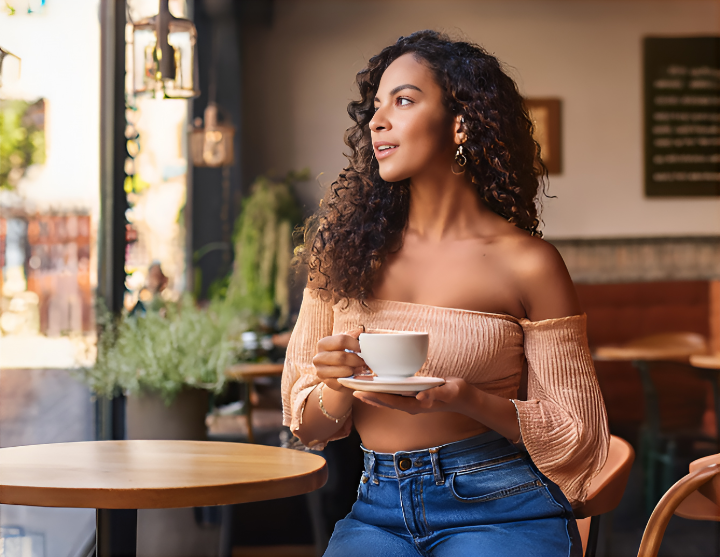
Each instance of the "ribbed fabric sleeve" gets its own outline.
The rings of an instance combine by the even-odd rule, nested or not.
[[[318,340],[333,334],[333,311],[331,303],[323,301],[316,291],[305,288],[300,311],[287,350],[282,379],[283,425],[288,426],[293,433],[300,427],[305,403],[311,392],[320,382],[312,361],[316,353]],[[352,426],[352,416],[344,422],[342,427],[329,441],[348,436]],[[325,447],[324,443],[309,448],[319,450]]]
[[[587,340],[585,315],[580,315],[534,322],[524,319],[520,321],[524,334],[524,345],[528,366],[528,401],[515,401],[521,430],[521,437],[530,456],[540,471],[558,485],[572,504],[584,501],[590,481],[600,470],[606,461],[609,444],[609,432],[605,407],[597,380]]]

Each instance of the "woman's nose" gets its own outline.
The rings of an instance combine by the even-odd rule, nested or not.
[[[386,117],[385,117],[383,109],[378,108],[375,112],[369,124],[370,131],[377,132],[390,129],[391,127]]]

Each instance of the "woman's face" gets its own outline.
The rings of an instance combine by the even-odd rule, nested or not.
[[[456,121],[443,104],[443,92],[436,82],[430,69],[409,52],[392,62],[382,76],[374,103],[376,111],[369,125],[375,156],[378,161],[380,177],[387,182],[395,182],[425,174],[435,174],[445,171],[449,172],[456,148],[455,139]]]

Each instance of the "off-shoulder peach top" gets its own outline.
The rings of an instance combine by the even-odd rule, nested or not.
[[[356,300],[334,304],[323,301],[315,291],[306,288],[299,316],[288,347],[282,384],[283,404],[283,423],[294,432],[300,427],[305,400],[319,382],[312,362],[319,338],[359,328],[429,332],[429,348],[427,361],[417,375],[460,377],[484,391],[513,400],[517,409],[522,441],[531,458],[540,471],[559,486],[571,503],[584,501],[590,481],[605,464],[609,443],[609,434],[606,413],[587,342],[585,314],[535,322],[506,315],[384,300],[368,300],[365,305]],[[527,400],[516,400],[524,361],[528,364]],[[351,431],[350,418],[333,439],[345,436]]]

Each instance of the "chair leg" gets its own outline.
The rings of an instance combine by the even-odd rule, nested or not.
[[[596,557],[597,548],[599,533],[601,514],[596,516],[592,516],[590,526],[587,544],[587,548],[585,552],[585,557]]]
[[[324,553],[329,541],[330,536],[327,530],[319,491],[314,491],[306,494],[306,497],[315,544],[316,555],[320,556]]]
[[[645,510],[649,517],[658,500],[656,468],[661,453],[659,449],[660,440],[660,412],[656,389],[651,374],[651,361],[637,360],[632,363],[638,371],[643,389],[645,408],[644,438],[646,442],[647,458],[645,465]]]
[[[666,492],[674,483],[673,479],[675,471],[677,447],[677,442],[673,439],[668,441],[662,464],[663,465],[662,486],[662,493]]]
[[[657,481],[656,476],[656,469],[657,465],[656,458],[657,454],[655,448],[653,447],[647,449],[645,468],[645,512],[646,516],[650,516],[657,502],[656,499],[656,485]]]
[[[605,545],[604,546],[604,555],[608,555],[610,556],[615,555],[613,548],[613,536],[614,514],[614,510],[604,514],[605,518],[604,521],[605,525],[604,534]]]

